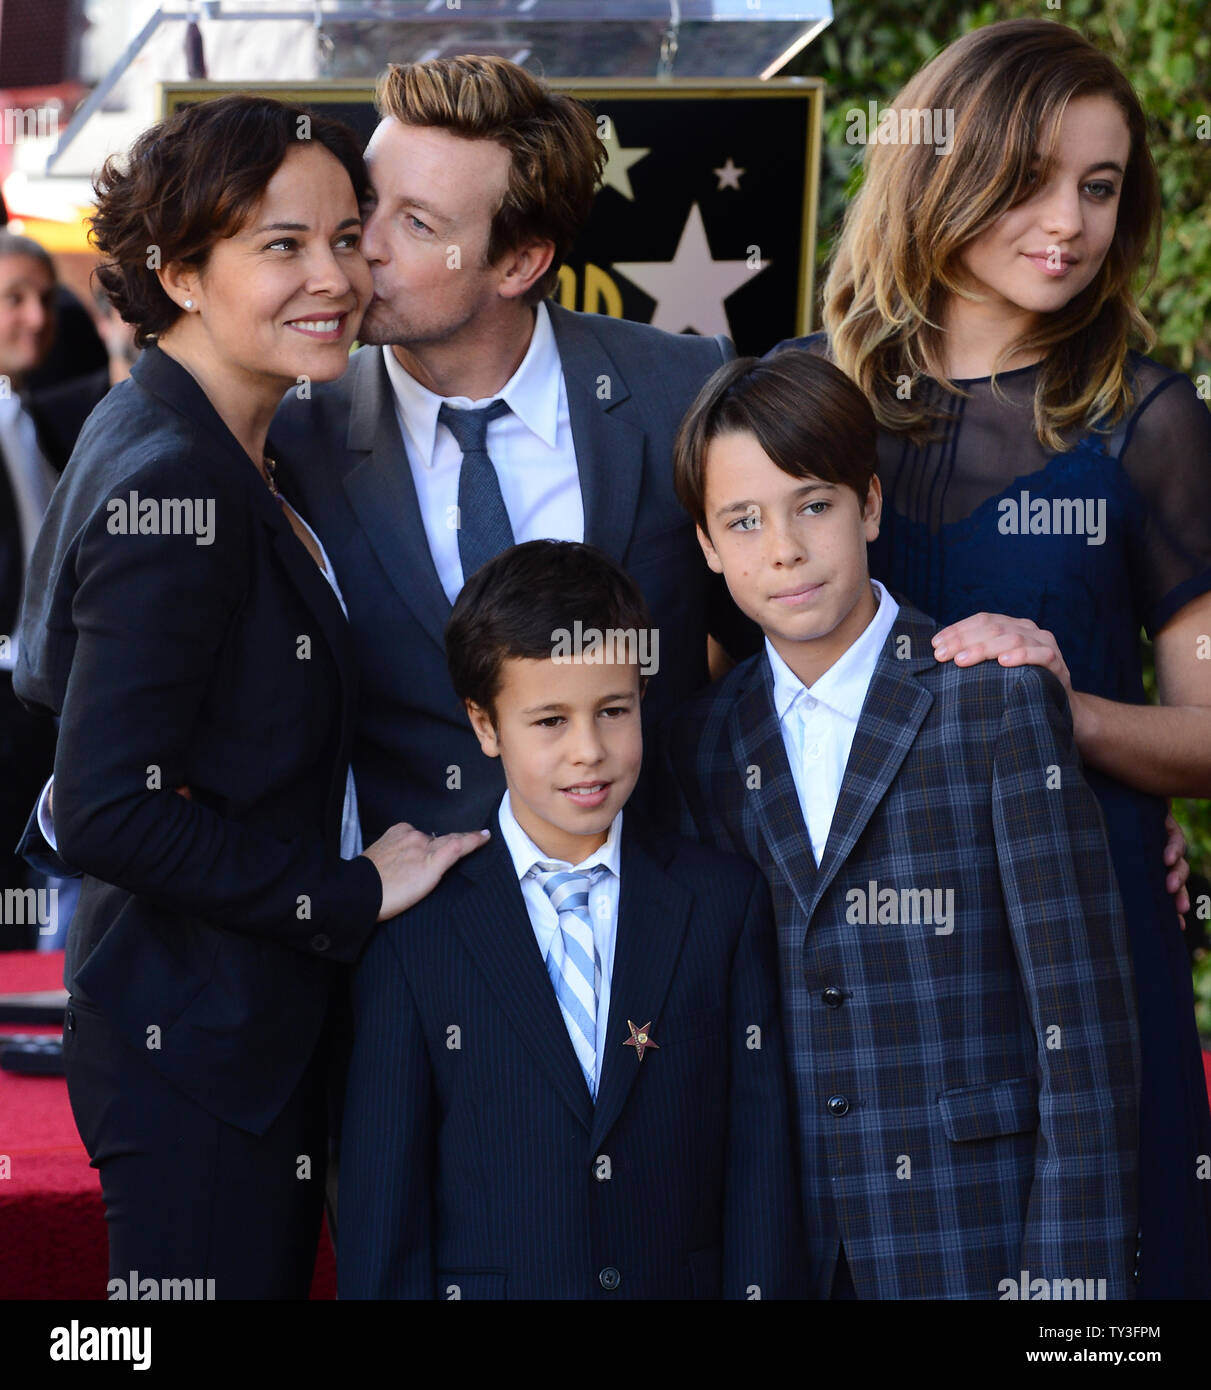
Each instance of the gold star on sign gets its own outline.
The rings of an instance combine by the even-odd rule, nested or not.
[[[634,201],[634,195],[630,180],[629,169],[651,152],[650,148],[634,147],[622,147],[611,119],[601,139],[607,153],[602,178],[602,188],[611,187],[629,200]]]
[[[648,1030],[651,1026],[651,1022],[646,1023],[639,1028],[628,1018],[628,1026],[631,1036],[624,1041],[624,1045],[636,1047],[637,1060],[641,1061],[647,1048],[659,1050],[659,1045],[653,1041]]]

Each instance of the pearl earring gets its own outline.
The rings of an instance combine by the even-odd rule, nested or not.
[[[186,299],[184,302],[184,308],[187,310],[192,310],[194,306],[194,303],[192,299]]]

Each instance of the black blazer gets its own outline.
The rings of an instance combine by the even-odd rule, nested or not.
[[[290,392],[273,423],[274,438],[284,447],[285,488],[316,527],[338,573],[360,662],[360,712],[354,759],[363,829],[372,838],[400,819],[439,833],[485,826],[505,788],[500,761],[483,757],[448,676],[443,633],[452,610],[434,565],[380,347],[356,351],[344,377],[314,387],[308,400]],[[721,578],[709,570],[672,485],[671,448],[679,422],[708,376],[735,353],[727,339],[668,334],[646,325],[547,304],[564,377],[584,508],[586,541],[606,551],[630,573],[647,599],[660,634],[659,666],[644,694],[643,721],[648,751],[636,801],[654,804],[646,770],[654,764],[654,733],[659,719],[708,682],[707,629],[738,659],[759,648],[761,632],[736,610]]]
[[[768,891],[755,865],[655,830],[627,806],[622,827],[620,899],[606,1048],[596,1105],[585,1084],[496,818],[490,842],[455,866],[433,893],[377,933],[355,977],[356,1035],[346,1094],[342,1149],[338,1289],[341,1298],[498,1299],[784,1298],[803,1295],[804,1257],[779,1007],[774,933]],[[657,1047],[638,1059],[627,1022],[649,1029]]]
[[[369,859],[340,860],[338,846],[355,699],[353,651],[339,603],[250,462],[188,371],[153,346],[91,415],[52,501],[30,566],[15,687],[23,701],[62,716],[55,770],[55,827],[62,859],[88,875],[69,932],[65,984],[98,1007],[137,1053],[220,1118],[263,1133],[289,1096],[314,1049],[333,987],[372,931],[381,903],[381,881]],[[191,801],[173,793],[183,783],[192,789]],[[195,502],[193,526],[182,504]]]

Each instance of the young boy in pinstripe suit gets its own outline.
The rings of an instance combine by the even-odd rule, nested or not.
[[[1064,688],[1045,668],[936,662],[929,642],[935,624],[868,577],[866,548],[880,526],[875,417],[858,388],[826,359],[792,349],[763,362],[743,358],[716,371],[685,418],[676,444],[675,479],[710,568],[723,575],[738,606],[765,631],[765,646],[667,721],[663,749],[685,832],[756,861],[773,892],[813,1294],[825,1298],[1128,1298],[1134,1290],[1138,1057],[1134,996],[1121,907],[1099,809],[1080,772]]]
[[[639,708],[644,680],[658,677],[649,611],[634,580],[603,552],[576,542],[532,541],[504,551],[471,575],[458,596],[444,637],[451,677],[485,754],[502,759],[507,786],[486,845],[449,873],[424,903],[383,925],[359,966],[354,991],[356,1026],[343,1129],[338,1284],[341,1298],[779,1299],[803,1293],[803,1260],[768,890],[752,864],[655,830],[629,802],[643,755]]]

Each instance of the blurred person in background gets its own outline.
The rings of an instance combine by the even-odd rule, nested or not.
[[[26,917],[16,896],[4,896],[4,890],[40,886],[42,882],[17,854],[15,849],[32,798],[50,773],[54,754],[54,721],[26,710],[13,693],[13,672],[17,657],[16,631],[23,590],[23,576],[58,476],[28,388],[30,375],[47,360],[55,340],[57,276],[50,255],[34,240],[0,229],[0,774],[4,788],[0,801],[0,949],[30,949],[38,940],[37,921],[7,921],[7,916]]]

